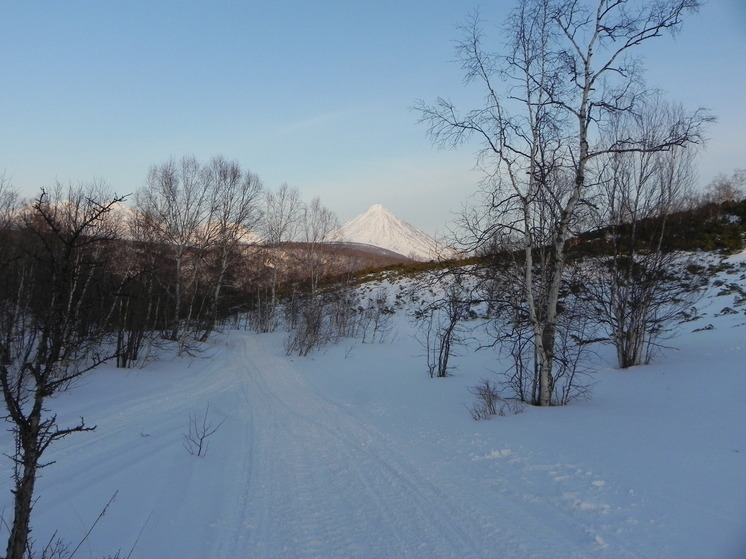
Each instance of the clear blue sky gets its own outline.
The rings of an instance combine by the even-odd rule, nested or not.
[[[463,89],[461,71],[453,61],[456,27],[479,2],[446,0],[214,1],[0,1],[0,170],[27,196],[56,181],[73,182],[102,178],[118,193],[131,193],[142,184],[150,165],[191,153],[203,160],[220,153],[260,175],[267,187],[277,188],[283,181],[299,188],[307,200],[318,195],[344,222],[377,202],[430,234],[441,228],[475,187],[480,175],[473,170],[473,146],[453,152],[434,150],[410,107],[419,99],[432,102],[439,94],[468,108],[474,94]],[[689,107],[708,106],[720,121],[709,129],[711,140],[698,168],[702,185],[718,173],[746,167],[746,1],[742,0],[711,0],[699,14],[689,17],[678,39],[663,38],[646,46],[647,80]],[[489,25],[499,25],[514,2],[493,0],[479,7]],[[496,48],[501,44],[497,32],[487,27]]]

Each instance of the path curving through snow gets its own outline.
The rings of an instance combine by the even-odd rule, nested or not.
[[[427,440],[414,444],[397,430],[384,431],[376,427],[363,409],[337,401],[308,382],[305,367],[282,354],[272,338],[233,332],[225,352],[205,374],[230,377],[236,399],[230,418],[239,437],[231,436],[230,458],[221,442],[220,471],[212,473],[233,489],[226,491],[203,556],[224,559],[239,557],[266,558],[482,558],[499,557],[505,552],[514,557],[550,557],[559,545],[566,557],[598,557],[606,541],[595,536],[571,514],[559,513],[526,487],[512,485],[512,479],[496,485],[477,461],[441,456],[442,448],[429,448]],[[615,557],[635,556],[621,544],[615,547]]]
[[[250,414],[251,436],[245,475],[246,483],[234,509],[228,514],[213,557],[465,557],[487,557],[500,530],[498,518],[479,518],[479,513],[462,502],[461,496],[450,495],[407,457],[397,452],[392,440],[354,415],[345,407],[326,399],[312,389],[290,360],[276,356],[261,346],[262,338],[247,336],[236,339],[235,352],[246,357],[237,373]]]
[[[82,549],[85,557],[103,557],[121,550],[124,557],[168,559],[457,558],[625,558],[646,557],[655,548],[661,557],[682,557],[675,538],[660,538],[669,532],[663,489],[653,489],[613,470],[613,461],[598,460],[612,448],[592,434],[595,427],[583,419],[589,410],[537,410],[491,422],[472,423],[453,391],[460,386],[413,375],[402,376],[396,365],[405,353],[396,344],[334,349],[303,361],[286,357],[282,348],[282,335],[260,335],[235,331],[219,336],[208,351],[195,359],[164,360],[138,372],[102,369],[53,402],[62,422],[83,417],[98,430],[66,439],[50,449],[49,459],[57,462],[42,472],[34,521],[36,542],[45,543],[55,531],[74,545],[82,538],[113,494],[117,496]],[[190,413],[202,414],[208,404],[212,423],[222,422],[203,459],[188,455],[182,444]],[[627,423],[612,419],[606,429]],[[720,519],[708,508],[706,518]],[[384,371],[371,358],[388,365]]]

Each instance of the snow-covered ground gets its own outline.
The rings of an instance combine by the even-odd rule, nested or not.
[[[303,358],[285,357],[282,333],[264,335],[232,330],[217,337],[199,358],[163,360],[137,371],[102,368],[51,403],[63,423],[83,416],[97,431],[73,436],[52,446],[46,458],[57,462],[42,470],[32,532],[40,548],[54,532],[75,544],[82,539],[112,495],[117,495],[75,557],[102,557],[118,550],[133,558],[430,558],[744,558],[746,550],[746,304],[736,305],[739,295],[727,285],[736,282],[746,290],[746,263],[742,257],[700,305],[700,319],[683,324],[671,350],[651,365],[620,372],[602,354],[591,399],[552,409],[527,408],[523,413],[475,423],[465,408],[474,398],[467,389],[502,366],[491,352],[468,352],[456,358],[457,374],[447,379],[430,379],[406,318],[398,315],[385,343],[364,344],[350,340]],[[209,403],[209,421],[223,424],[211,438],[206,458],[191,456],[182,445],[191,413],[203,414]],[[2,462],[0,505],[6,523],[11,518],[10,461]],[[5,453],[13,450],[9,433],[0,437]]]

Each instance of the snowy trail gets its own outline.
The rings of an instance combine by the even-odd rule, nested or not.
[[[98,430],[69,438],[51,449],[49,458],[58,462],[43,473],[39,486],[38,537],[42,542],[56,529],[72,542],[89,528],[108,499],[118,490],[117,499],[86,545],[91,558],[134,547],[132,558],[300,559],[325,558],[543,558],[556,556],[558,548],[565,558],[643,558],[655,545],[659,528],[638,510],[639,500],[590,464],[558,462],[556,456],[540,452],[519,435],[512,435],[496,421],[484,442],[467,436],[484,425],[439,423],[433,430],[381,418],[375,406],[350,404],[349,389],[333,391],[335,375],[320,370],[315,383],[309,379],[309,361],[294,360],[283,355],[281,337],[229,332],[201,359],[164,362],[141,372],[102,371],[55,403],[61,414],[74,421],[81,415]],[[225,421],[211,439],[207,458],[190,457],[181,444],[189,413],[201,413],[209,402],[211,421]],[[394,417],[411,417],[393,408]]]
[[[209,556],[218,558],[243,557],[275,558],[354,557],[488,558],[498,556],[501,550],[511,550],[512,556],[549,557],[559,543],[568,558],[598,556],[596,542],[569,515],[558,520],[555,512],[548,512],[544,503],[527,500],[519,488],[500,493],[469,477],[462,464],[455,468],[448,460],[436,466],[435,459],[422,449],[409,447],[391,434],[382,433],[348,407],[332,401],[312,389],[290,360],[269,352],[260,336],[235,336],[232,364],[222,364],[235,369],[250,428],[248,450],[225,474],[236,478],[236,491],[218,522],[220,533]],[[617,546],[616,556],[633,556]],[[541,538],[526,538],[527,533],[543,534]]]
[[[392,452],[390,441],[341,408],[309,390],[302,376],[283,359],[274,359],[267,351],[255,351],[258,338],[244,338],[244,353],[262,355],[246,371],[244,394],[252,411],[252,452],[245,495],[242,521],[233,523],[236,533],[220,539],[221,550],[213,557],[234,557],[250,551],[257,557],[328,557],[331,551],[335,556],[432,557],[484,557],[486,541],[496,519],[488,519],[479,538],[462,526],[473,511],[464,511],[437,487],[421,478],[417,468]]]

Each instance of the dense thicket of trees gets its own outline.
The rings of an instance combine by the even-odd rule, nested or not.
[[[136,193],[132,225],[129,232],[131,255],[138,260],[150,305],[146,314],[152,322],[143,324],[145,330],[158,325],[167,339],[179,342],[180,351],[184,351],[193,339],[205,340],[225,311],[223,303],[244,256],[251,252],[252,232],[256,230],[261,214],[260,198],[263,191],[261,180],[251,172],[244,172],[237,163],[216,157],[204,165],[192,157],[185,157],[178,161],[171,160],[151,168],[145,186]]]

